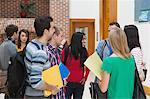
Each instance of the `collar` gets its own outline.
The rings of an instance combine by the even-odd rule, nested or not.
[[[58,49],[50,44],[48,44],[48,50],[49,50],[53,51],[51,50],[55,51]]]

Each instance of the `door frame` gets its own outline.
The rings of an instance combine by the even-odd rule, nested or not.
[[[99,9],[100,13],[100,16],[99,14],[100,18],[100,22],[99,20],[100,26],[100,38],[102,39],[106,39],[108,36],[108,29],[109,23],[113,22],[114,21],[118,22],[117,21],[117,2],[118,4],[117,0],[100,0],[100,5],[99,3],[100,7],[100,11]]]
[[[71,38],[74,31],[74,26],[75,28],[74,24],[76,23],[80,23],[78,24],[83,23],[91,23],[92,25],[92,33],[90,34],[88,34],[88,49],[89,47],[88,51],[90,55],[91,54],[94,52],[95,46],[95,19],[83,18],[71,18],[70,21],[70,32],[69,39],[70,37],[69,42]],[[92,39],[91,37],[92,35]]]

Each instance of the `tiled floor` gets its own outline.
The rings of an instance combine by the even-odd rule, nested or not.
[[[89,90],[89,86],[90,82],[94,80],[95,76],[90,72],[89,76],[85,85],[85,87],[83,95],[83,99],[91,99]],[[4,99],[4,94],[0,94],[0,99]],[[147,96],[147,99],[150,99],[150,96]]]
[[[90,98],[89,85],[92,80],[93,82],[94,76],[91,72],[88,77],[87,82],[86,82],[83,96],[83,99],[92,99]],[[4,99],[4,94],[0,94],[0,99]]]

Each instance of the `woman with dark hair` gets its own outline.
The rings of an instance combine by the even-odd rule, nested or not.
[[[143,56],[142,52],[139,38],[138,29],[135,25],[126,25],[124,28],[124,30],[126,34],[129,48],[132,55],[134,56],[136,64],[139,74],[141,81],[144,81],[145,79],[146,74],[145,76],[144,73],[143,69],[145,69],[145,64],[143,62]]]
[[[23,50],[28,43],[29,43],[29,31],[25,29],[23,29],[19,31],[19,34],[16,48],[17,50],[17,52],[23,51]]]
[[[75,32],[77,33],[74,33],[71,40],[71,44],[66,48],[62,51],[62,60],[67,67],[70,71],[70,74],[68,78],[67,79],[66,96],[67,99],[71,99],[72,93],[73,95],[73,99],[82,99],[82,97],[84,89],[84,85],[86,80],[88,76],[89,71],[88,70],[84,65],[84,63],[88,56],[88,53],[85,47],[86,37],[85,39],[85,34],[80,32]],[[64,62],[65,60],[65,56],[66,58],[66,62]],[[67,50],[67,51],[64,50],[68,49]],[[67,56],[65,55],[66,53],[67,55]]]

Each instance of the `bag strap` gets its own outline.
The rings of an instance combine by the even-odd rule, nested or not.
[[[103,59],[103,53],[106,46],[107,42],[105,39],[104,42],[102,46],[101,47],[101,51],[102,52],[98,53],[96,48],[96,51],[100,57],[102,61]]]
[[[106,40],[106,44],[109,50],[111,56],[112,52],[113,53],[112,49],[109,42],[109,45]]]
[[[135,78],[134,78],[136,82],[137,84],[138,82],[138,85],[143,95],[143,97],[144,95],[146,99],[146,96],[141,82],[137,68],[135,61],[135,60],[134,58],[135,70]],[[133,55],[133,57],[134,57],[134,56]]]
[[[40,48],[38,44],[32,41],[31,42],[32,44],[36,46],[39,51],[40,49]],[[43,48],[42,49],[43,51]]]
[[[30,42],[35,46],[36,46],[37,49],[40,50],[40,46],[36,43],[32,41]],[[30,61],[27,57],[25,57],[28,62],[32,63],[31,59]],[[43,51],[43,46],[42,49]]]

